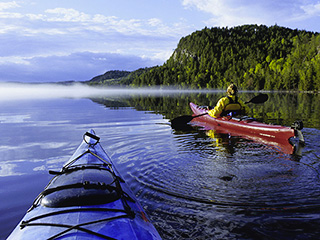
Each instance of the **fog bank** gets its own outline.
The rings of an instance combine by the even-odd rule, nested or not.
[[[52,84],[30,84],[8,83],[0,83],[0,101],[7,101],[29,99],[44,99],[67,98],[84,98],[107,97],[123,97],[137,95],[148,95],[157,96],[175,94],[183,92],[201,92],[198,90],[181,90],[177,89],[143,88],[127,88],[97,87],[93,87],[81,84],[66,85]]]

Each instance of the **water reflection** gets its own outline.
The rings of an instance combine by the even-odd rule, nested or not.
[[[179,155],[170,161],[172,165],[166,174],[161,174],[163,178],[158,183],[155,178],[150,182],[143,178],[139,181],[148,187],[149,197],[159,204],[152,211],[171,226],[174,221],[177,228],[166,228],[161,231],[167,239],[180,239],[173,236],[178,236],[189,239],[206,238],[218,239],[222,237],[228,239],[236,239],[240,237],[244,239],[269,237],[273,238],[279,234],[286,240],[293,236],[299,236],[295,231],[295,226],[291,219],[302,218],[308,214],[317,212],[319,192],[319,182],[315,176],[313,169],[290,160],[286,155],[279,155],[277,151],[267,146],[238,138],[230,137],[215,138],[215,139],[205,137],[203,133],[198,134],[194,133],[176,133],[178,138]],[[319,220],[310,225],[306,228],[315,230]],[[271,232],[274,223],[280,224]],[[159,168],[152,169],[159,174]],[[309,176],[307,182],[304,176]],[[304,220],[309,223],[310,218]]]
[[[158,161],[150,161],[142,168],[146,175],[133,170],[139,168],[136,162],[130,167],[133,171],[129,174],[135,180],[136,186],[140,185],[144,186],[145,191],[141,190],[137,193],[155,218],[155,223],[164,239],[286,239],[311,238],[319,234],[317,226],[320,222],[318,212],[320,192],[319,169],[319,159],[312,156],[307,157],[303,155],[318,138],[315,133],[313,141],[308,133],[310,128],[319,133],[319,117],[320,111],[314,111],[319,108],[316,103],[319,99],[319,95],[269,93],[269,101],[265,104],[252,106],[252,116],[264,122],[290,126],[293,121],[301,118],[305,123],[307,139],[305,150],[296,148],[289,144],[284,145],[270,144],[221,133],[217,131],[208,131],[189,126],[183,129],[173,130],[175,140],[174,145],[167,146],[165,137],[160,145],[152,143],[152,150],[147,151],[143,150],[139,151],[139,158],[148,159],[149,154]],[[176,98],[166,96],[160,97],[141,97],[135,96],[124,101],[127,105],[137,109],[163,114],[166,119],[171,119],[181,115],[192,114],[188,106],[190,100],[201,105],[214,105],[223,93],[187,94],[182,93]],[[251,99],[255,93],[241,93],[243,98]],[[126,163],[132,162],[124,151],[121,158],[126,158]],[[174,153],[169,157],[158,149],[165,149],[170,153]],[[94,100],[103,105],[104,99]],[[313,163],[309,162],[309,157],[313,159]],[[132,157],[137,160],[135,153]],[[312,152],[319,151],[313,148]]]
[[[263,122],[281,125],[290,126],[294,121],[299,119],[303,121],[305,127],[314,128],[320,128],[320,106],[316,103],[320,101],[320,95],[316,94],[298,93],[268,93],[269,99],[268,101],[262,104],[250,104],[251,110],[250,116],[251,116]],[[162,91],[161,96],[147,95],[132,95],[129,97],[120,96],[117,100],[108,98],[109,97],[103,98],[92,99],[96,102],[112,108],[123,107],[133,107],[138,110],[149,111],[156,113],[163,114],[166,119],[172,119],[181,115],[191,115],[192,113],[189,107],[189,102],[194,102],[198,105],[205,105],[214,106],[221,97],[224,96],[224,92],[220,92],[214,91],[210,92],[186,93],[182,92],[178,93],[173,96],[165,91]],[[251,99],[257,94],[252,92],[240,92],[238,96],[245,101]]]
[[[252,106],[252,115],[266,122],[289,125],[296,119],[304,119],[305,126],[304,133],[306,145],[298,158],[265,143],[191,126],[187,129],[175,130],[171,128],[169,120],[181,115],[191,114],[188,104],[192,101],[202,105],[213,105],[224,93],[220,92],[204,93],[181,93],[174,96],[163,93],[159,95],[105,95],[101,97],[93,96],[88,99],[63,99],[8,102],[0,106],[0,112],[2,141],[0,145],[1,201],[1,238],[5,238],[17,223],[34,198],[49,181],[48,170],[57,170],[69,158],[76,148],[83,133],[90,128],[95,129],[104,147],[112,158],[118,170],[133,191],[164,239],[311,239],[319,235],[320,180],[319,175],[320,166],[319,127],[318,95],[312,95],[269,93],[269,100],[266,104]],[[255,93],[243,92],[240,97],[245,100],[254,97]]]
[[[124,89],[116,88],[97,88],[79,84],[68,86],[44,84],[11,84],[0,83],[0,101],[3,102],[31,99],[88,98],[107,107],[115,109],[123,107],[132,107],[138,110],[147,111],[164,115],[166,119],[172,119],[180,115],[184,115],[192,113],[189,107],[189,102],[194,102],[198,105],[214,106],[221,97],[225,95],[225,91],[211,90],[185,90],[153,88],[139,88],[135,89],[129,88]],[[251,116],[256,118],[264,122],[290,126],[294,120],[300,119],[304,122],[306,127],[320,128],[320,105],[318,103],[320,99],[320,94],[302,93],[291,93],[267,92],[269,100],[263,104],[251,104]],[[252,92],[240,92],[239,96],[242,100],[247,101],[253,98],[258,93]],[[19,121],[28,119],[28,115],[15,116]],[[0,122],[4,117],[0,116]],[[11,120],[7,118],[3,120]]]

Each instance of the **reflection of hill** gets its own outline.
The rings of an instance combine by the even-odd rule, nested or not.
[[[308,127],[320,128],[320,104],[319,106],[320,95],[301,93],[268,93],[269,99],[265,104],[250,104],[251,111],[250,115],[263,122],[271,123],[289,126],[296,120],[299,119],[303,120],[305,126]],[[158,96],[134,95],[126,97],[112,98],[95,98],[91,100],[110,108],[132,107],[139,111],[149,111],[157,114],[161,114],[167,119],[172,119],[181,115],[191,115],[192,113],[189,107],[189,102],[194,102],[200,105],[207,105],[214,106],[220,97],[221,97],[225,94],[220,92],[201,93],[197,92],[191,93],[182,93],[173,95],[165,94]],[[241,93],[240,98],[245,101],[249,100],[258,93]]]
[[[119,100],[121,99],[102,98],[91,98],[92,101],[105,106],[112,109],[124,108],[125,107],[131,107],[124,101]]]
[[[109,98],[92,98],[91,100],[95,102],[103,105],[109,108],[113,108],[130,107],[134,108],[139,111],[149,111],[158,114],[162,114],[166,119],[171,119],[180,115],[191,114],[193,113],[189,107],[189,101],[204,102],[202,103],[208,102],[207,94],[193,93],[180,94],[157,96],[135,95],[129,97]],[[219,97],[219,95],[214,95],[215,102]]]

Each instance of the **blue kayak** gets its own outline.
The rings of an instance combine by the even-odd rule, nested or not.
[[[93,130],[84,134],[83,141],[69,161],[65,164],[59,172],[50,171],[50,173],[55,175],[46,187],[34,201],[31,207],[21,221],[8,238],[9,240],[26,239],[99,239],[161,239],[154,226],[153,226],[132,192],[123,180],[115,168],[111,160],[101,146],[99,142],[100,138],[96,136]]]

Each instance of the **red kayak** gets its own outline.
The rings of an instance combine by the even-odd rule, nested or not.
[[[206,115],[193,118],[192,123],[197,125],[203,127],[208,130],[213,129],[217,131],[217,133],[225,133],[229,134],[233,136],[241,136],[248,139],[278,146],[286,153],[292,153],[293,149],[293,145],[291,143],[291,138],[297,138],[300,143],[304,143],[304,139],[300,130],[303,128],[299,126],[295,127],[286,127],[284,126],[267,124],[256,121],[254,118],[246,117],[237,118],[229,116],[222,117],[216,118],[211,117],[209,114],[205,114],[208,110],[208,109],[199,106],[191,102],[190,106],[194,114],[193,116],[198,115],[204,114]]]

